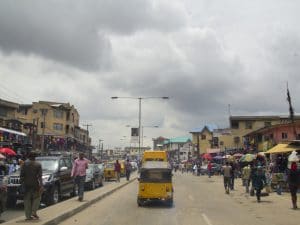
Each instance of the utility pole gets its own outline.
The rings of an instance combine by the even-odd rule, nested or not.
[[[91,124],[83,124],[83,126],[86,126],[87,134],[87,144],[89,148],[89,127],[93,125]]]
[[[43,109],[45,108],[41,109],[40,108],[43,119],[43,123],[42,136],[42,141],[41,148],[42,154],[44,153],[45,149],[45,129],[46,123],[45,125],[46,120],[45,122],[46,115],[48,111],[48,109]]]
[[[87,144],[89,157],[91,155],[89,147],[90,147],[89,144],[89,127],[93,125],[91,124],[83,124],[83,126],[86,126],[87,134]]]

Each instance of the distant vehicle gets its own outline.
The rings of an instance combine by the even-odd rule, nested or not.
[[[95,189],[95,188],[103,185],[103,176],[102,176],[99,168],[97,164],[89,164],[88,167],[87,171],[86,169],[86,174],[85,187],[86,187],[91,190]]]
[[[105,181],[108,181],[114,179],[114,180],[116,179],[116,175],[114,169],[114,163],[112,162],[105,164],[104,169],[104,177]]]
[[[134,171],[138,169],[138,165],[137,162],[133,161],[130,162],[132,169],[132,171]]]
[[[99,163],[101,164],[96,164],[98,167],[100,171],[101,176],[104,178],[104,163]]]
[[[42,196],[42,202],[47,205],[55,204],[60,201],[61,197],[67,194],[75,197],[76,192],[76,188],[74,184],[73,179],[71,176],[72,162],[70,157],[62,156],[44,156],[42,157],[37,157],[36,160],[41,163],[43,171],[42,177],[44,189]],[[7,195],[7,205],[13,208],[16,204],[17,200],[23,200],[23,195],[20,189],[20,169],[18,171],[8,176]]]

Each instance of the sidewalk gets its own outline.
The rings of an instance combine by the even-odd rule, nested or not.
[[[49,207],[42,209],[37,212],[40,217],[40,219],[38,220],[25,221],[25,215],[9,221],[2,224],[8,225],[11,224],[27,224],[32,223],[38,225],[52,225],[57,224],[66,219],[83,210],[98,201],[106,197],[125,186],[137,179],[137,174],[138,173],[134,172],[131,177],[130,181],[126,181],[126,177],[121,179],[120,183],[113,182],[105,183],[103,187],[98,188],[92,191],[85,192],[84,196],[84,200],[81,202],[77,201],[78,197],[75,197]]]

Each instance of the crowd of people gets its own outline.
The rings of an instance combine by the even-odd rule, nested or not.
[[[261,154],[257,154],[252,160],[242,162],[233,157],[225,158],[222,160],[197,160],[172,164],[175,172],[179,170],[183,173],[192,173],[197,176],[206,174],[209,178],[213,175],[223,175],[224,183],[225,193],[229,194],[231,190],[235,190],[235,180],[240,177],[246,193],[248,193],[252,196],[256,196],[257,202],[261,202],[262,195],[269,195],[273,189],[280,195],[283,190],[289,191],[291,195],[292,205],[292,209],[297,209],[297,193],[300,188],[300,170],[299,157],[295,151],[289,155],[277,155],[275,158]]]

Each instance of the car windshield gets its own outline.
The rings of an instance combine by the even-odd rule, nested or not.
[[[49,159],[40,159],[36,161],[40,162],[43,170],[47,170],[54,171],[58,169],[58,162],[57,160]]]

